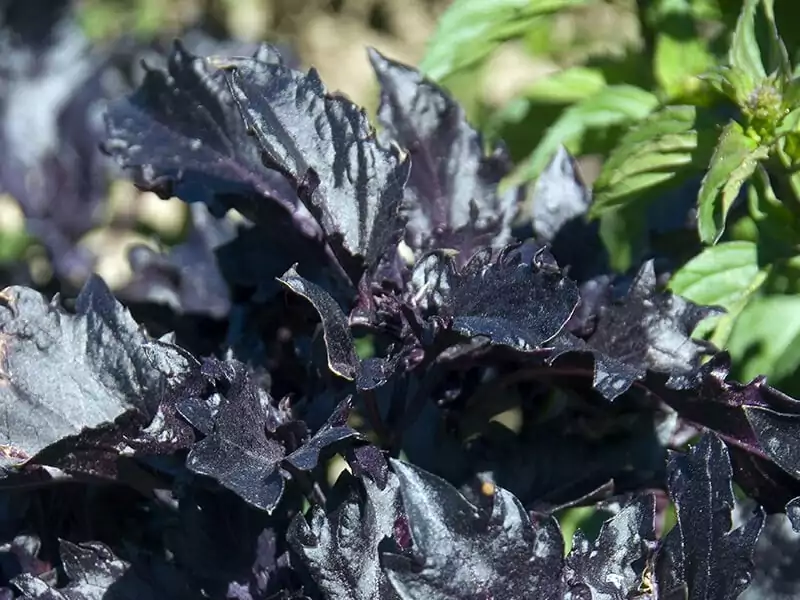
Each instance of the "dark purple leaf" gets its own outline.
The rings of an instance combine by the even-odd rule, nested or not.
[[[297,189],[300,197],[320,223],[329,241],[353,280],[360,279],[351,258],[356,257],[372,267],[397,242],[403,228],[399,210],[410,162],[402,157],[397,147],[380,145],[363,111],[343,97],[328,94],[314,68],[306,74],[278,65],[251,61],[234,64],[226,73],[229,87],[248,130],[255,138],[264,164],[284,174]]]
[[[427,297],[428,305],[440,304],[440,314],[449,328],[467,337],[485,336],[493,343],[527,351],[540,347],[559,333],[572,314],[578,302],[578,287],[563,275],[557,268],[545,263],[540,254],[535,254],[529,262],[525,260],[524,248],[509,246],[502,250],[496,259],[488,248],[475,254],[459,272],[451,257],[437,255],[438,264],[426,279],[435,283],[423,288],[417,296]]]
[[[275,432],[283,420],[269,395],[251,381],[245,368],[240,364],[218,364],[220,369],[211,374],[220,377],[218,384],[222,398],[216,411],[208,418],[213,421],[213,428],[204,439],[194,445],[186,460],[187,467],[193,472],[210,477],[235,493],[251,505],[268,512],[273,510],[282,496],[285,483],[279,466],[286,453],[284,445]],[[198,398],[193,403],[202,405],[205,400]]]
[[[540,241],[552,243],[557,237],[560,231],[572,221],[583,218],[591,203],[591,193],[579,176],[576,161],[563,146],[560,146],[547,167],[537,179],[532,193],[531,204],[531,214],[534,232]]]
[[[154,191],[164,198],[176,195],[188,202],[205,202],[216,215],[234,206],[246,214],[257,213],[259,204],[267,198],[279,204],[295,216],[295,224],[314,237],[320,230],[305,211],[298,211],[298,200],[294,188],[283,176],[263,165],[260,150],[253,142],[231,96],[223,73],[217,65],[236,63],[236,59],[202,58],[190,53],[178,42],[167,61],[167,72],[149,69],[142,84],[135,94],[110,104],[106,117],[108,133],[105,149],[125,168],[132,172],[135,183],[143,189]],[[265,45],[250,61],[260,65],[262,60],[277,61],[279,56]]]
[[[564,355],[574,352],[592,355],[594,362],[593,386],[600,394],[611,401],[626,392],[635,381],[644,379],[648,372],[667,374],[672,386],[684,385],[693,378],[707,349],[706,345],[690,337],[698,323],[705,318],[719,313],[720,309],[699,306],[669,292],[659,292],[656,288],[656,279],[652,261],[648,261],[641,268],[624,298],[600,309],[592,335],[585,341],[565,331],[553,340],[551,361],[559,360],[558,365],[568,366],[570,359]]]
[[[348,398],[340,403],[323,426],[306,442],[299,448],[286,457],[284,461],[293,468],[302,471],[310,471],[318,466],[321,452],[345,440],[362,440],[364,436],[346,424],[352,408],[352,399]]]
[[[0,10],[0,111],[0,156],[0,190],[11,195],[18,201],[27,219],[27,227],[47,248],[57,274],[81,282],[91,273],[93,258],[87,251],[76,247],[77,240],[95,225],[101,215],[100,204],[105,200],[108,186],[109,166],[97,148],[103,134],[101,114],[102,102],[120,89],[114,89],[107,56],[93,49],[80,29],[72,2],[6,2]]]
[[[391,465],[400,482],[400,490],[411,531],[414,560],[398,555],[384,555],[384,564],[389,579],[402,599],[423,598],[437,599],[522,598],[535,589],[543,600],[561,598],[561,573],[563,562],[563,542],[556,526],[554,531],[547,525],[534,528],[519,501],[502,487],[495,490],[491,514],[484,515],[452,486],[438,477],[393,459]]]
[[[162,573],[144,571],[119,558],[105,545],[97,542],[88,542],[77,544],[62,539],[60,546],[63,565],[69,582],[64,588],[56,588],[29,574],[23,574],[15,578],[11,583],[23,593],[23,598],[33,600],[143,600],[167,597],[181,600],[195,597],[178,575],[169,571]]]
[[[792,600],[800,595],[800,572],[798,560],[800,556],[800,535],[792,529],[790,522],[784,514],[775,514],[767,517],[766,524],[757,542],[754,559],[755,567],[751,584],[737,600],[759,600],[766,598],[773,600]]]
[[[400,598],[389,583],[381,567],[379,556],[379,546],[384,539],[393,537],[395,521],[401,513],[399,502],[397,479],[392,477],[382,490],[371,479],[363,478],[362,482],[364,490],[361,494],[354,484],[347,498],[334,510],[327,514],[320,507],[314,507],[308,519],[299,514],[292,521],[287,538],[293,549],[303,558],[319,588],[330,598],[346,598],[354,600],[393,600]]]
[[[764,523],[764,513],[761,509],[736,530],[731,531],[731,511],[734,506],[731,465],[725,445],[714,434],[706,434],[687,454],[672,452],[668,466],[670,495],[676,506],[678,524],[667,536],[666,551],[661,550],[657,556],[658,590],[666,594],[681,588],[685,589],[689,600],[709,599],[734,600],[750,583],[753,566],[753,554],[755,545]]]
[[[156,252],[145,246],[136,246],[128,253],[133,273],[132,280],[117,294],[126,301],[147,302],[167,304],[177,313],[202,314],[221,319],[228,315],[231,304],[229,288],[220,271],[215,254],[218,248],[234,239],[235,233],[232,223],[212,217],[204,205],[191,206],[192,224],[187,239],[169,250],[167,254]]]
[[[655,503],[652,495],[624,508],[616,515],[603,524],[594,544],[589,543],[580,530],[576,532],[572,550],[566,560],[567,579],[572,597],[579,598],[617,600],[628,600],[633,590],[637,590],[642,580],[641,568],[650,554],[647,543],[654,541],[654,514]]]
[[[735,451],[736,479],[746,492],[759,500],[769,512],[782,511],[785,504],[800,492],[798,472],[800,464],[790,441],[794,439],[800,407],[798,401],[767,385],[765,378],[760,377],[745,385],[729,379],[730,360],[726,353],[720,353],[700,367],[692,377],[671,381],[650,373],[644,383],[644,387],[675,409],[682,419],[718,433]]]
[[[52,444],[87,429],[110,423],[125,415],[139,417],[147,424],[156,413],[165,384],[165,373],[158,368],[158,359],[148,347],[150,340],[113,296],[100,278],[93,277],[86,284],[76,301],[75,314],[68,313],[55,300],[48,304],[41,295],[27,288],[8,287],[2,294],[3,305],[0,309],[0,336],[2,340],[2,368],[3,384],[0,388],[0,400],[7,416],[0,434],[2,443],[24,457],[30,457]]]
[[[346,379],[353,380],[358,374],[360,367],[347,317],[333,298],[317,285],[304,279],[298,275],[294,266],[277,279],[293,292],[307,299],[315,308],[321,319],[328,360],[328,367],[335,374]]]
[[[444,89],[424,77],[418,70],[387,58],[374,49],[369,49],[369,58],[380,83],[381,99],[378,117],[386,135],[408,151],[411,158],[411,172],[405,191],[404,203],[408,216],[406,238],[409,245],[416,253],[435,248],[453,248],[462,251],[464,260],[480,247],[491,245],[501,246],[510,241],[510,224],[516,213],[522,190],[514,188],[502,194],[498,191],[500,180],[510,172],[511,162],[504,146],[497,146],[489,155],[485,154],[482,136],[467,122],[463,109]]]

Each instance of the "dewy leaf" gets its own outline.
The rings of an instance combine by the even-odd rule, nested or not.
[[[537,348],[560,332],[572,314],[579,301],[579,292],[576,284],[561,273],[558,268],[544,262],[541,253],[525,257],[526,249],[508,246],[493,261],[490,250],[478,251],[460,271],[456,271],[451,258],[442,259],[438,268],[448,274],[440,279],[448,281],[444,294],[442,313],[448,320],[451,329],[468,337],[488,337],[492,343],[506,345],[523,351]]]
[[[102,280],[95,276],[87,282],[77,299],[74,314],[67,313],[55,300],[48,304],[39,293],[27,288],[15,287],[6,288],[1,295],[3,303],[0,307],[0,336],[2,352],[2,384],[0,388],[0,404],[6,417],[0,432],[0,443],[14,449],[20,455],[30,457],[52,444],[86,429],[109,423],[126,414],[137,415],[147,421],[154,416],[164,381],[164,374],[155,367],[146,348],[149,339],[122,305],[118,303]]]
[[[688,600],[735,600],[749,584],[753,567],[752,559],[755,545],[764,522],[763,509],[738,529],[731,531],[731,511],[734,506],[731,465],[725,445],[713,434],[705,434],[687,454],[672,452],[668,466],[670,495],[676,506],[678,524],[667,537],[678,537],[681,544],[668,543],[667,548],[680,550],[680,557],[658,555],[657,562],[663,565],[665,558],[680,566],[676,570],[679,581],[658,581],[659,587],[667,594],[671,588],[685,586]]]
[[[251,216],[258,209],[249,204],[266,197],[294,213],[298,203],[296,191],[284,177],[262,164],[260,148],[253,142],[228,90],[223,72],[216,68],[217,61],[193,55],[177,42],[167,61],[167,72],[148,68],[142,86],[131,96],[110,103],[106,116],[108,138],[104,147],[123,168],[132,171],[135,184],[144,189],[154,191],[164,199],[175,195],[187,202],[205,202],[216,215],[232,207]],[[320,231],[310,218],[309,232]]]
[[[327,514],[319,507],[312,508],[309,520],[299,513],[292,521],[287,536],[288,542],[305,561],[315,582],[327,597],[354,600],[395,600],[399,597],[390,584],[380,564],[379,547],[384,538],[392,537],[395,523],[402,513],[399,505],[398,484],[397,478],[392,476],[383,489],[367,477],[361,479],[364,488],[363,499],[354,485],[347,498],[333,511]]]
[[[510,170],[511,162],[504,147],[498,145],[489,155],[485,154],[482,136],[467,122],[463,109],[444,89],[424,77],[415,69],[384,57],[374,49],[369,49],[369,57],[381,87],[381,100],[378,116],[385,134],[408,151],[411,161],[411,171],[405,191],[405,210],[409,212],[406,228],[406,241],[413,250],[420,251],[436,248],[453,247],[451,238],[455,232],[467,226],[488,239],[473,246],[472,250],[483,245],[502,245],[510,239],[510,223],[516,212],[520,191],[513,188],[501,194],[497,190],[499,182]]]
[[[634,201],[650,188],[675,179],[682,173],[692,169],[696,161],[703,160],[693,158],[698,146],[697,109],[692,106],[669,106],[655,112],[625,134],[605,162],[593,187],[594,199],[590,212],[590,217],[597,217]]]
[[[764,374],[776,380],[794,374],[800,362],[800,296],[792,295],[775,295],[752,299],[743,309],[734,323],[727,344],[728,350],[735,361],[741,365],[741,376],[746,380]]]
[[[563,542],[557,528],[548,520],[534,527],[519,500],[503,488],[494,488],[491,499],[492,505],[490,512],[484,514],[446,481],[407,463],[391,459],[391,465],[400,482],[400,491],[407,516],[413,543],[414,562],[401,555],[383,554],[387,577],[402,599],[456,600],[465,598],[525,598],[535,589],[542,600],[562,599]]]
[[[606,127],[643,119],[658,106],[658,99],[652,93],[632,85],[610,85],[593,95],[567,108],[549,128],[535,150],[512,175],[510,181],[517,184],[534,179],[539,176],[559,147],[579,139],[586,130]]]
[[[741,71],[747,76],[750,89],[736,90],[740,95],[748,95],[752,90],[754,86],[767,76],[763,63],[755,29],[755,19],[760,0],[744,0],[734,33],[728,56],[729,61],[732,67]]]
[[[265,164],[286,176],[298,190],[300,197],[319,222],[343,264],[349,264],[342,252],[374,266],[391,245],[399,240],[402,230],[402,221],[399,211],[411,163],[396,146],[383,146],[378,140],[363,111],[343,97],[329,95],[314,69],[305,74],[280,65],[254,61],[238,62],[226,72],[228,85],[247,128],[255,138]]]
[[[727,215],[742,186],[754,173],[759,161],[767,158],[769,150],[747,135],[739,123],[731,121],[724,129],[714,153],[708,171],[704,177],[698,198],[698,228],[701,240],[708,244],[715,244],[724,232]]]
[[[433,80],[442,80],[481,61],[503,42],[513,38],[523,36],[532,22],[544,15],[587,3],[587,0],[456,0],[440,18],[437,29],[429,43],[420,69]]]
[[[341,308],[330,295],[317,285],[300,277],[293,266],[278,280],[293,292],[307,299],[314,307],[321,318],[328,359],[328,366],[333,373],[347,379],[352,380],[357,376],[360,366],[348,320]]]

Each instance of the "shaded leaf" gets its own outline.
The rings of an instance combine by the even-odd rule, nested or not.
[[[320,315],[328,358],[328,366],[333,373],[350,380],[354,379],[359,371],[360,365],[349,324],[346,316],[340,307],[325,291],[315,284],[300,277],[293,266],[277,280],[283,284],[293,292],[307,299]]]
[[[340,403],[322,427],[306,442],[299,448],[284,458],[284,464],[301,471],[311,471],[318,466],[321,452],[327,449],[331,452],[336,444],[346,440],[363,440],[364,436],[349,426],[348,422],[353,402],[352,398],[348,398]]]
[[[11,583],[23,593],[23,598],[31,600],[99,600],[111,598],[122,600],[135,600],[149,598],[167,597],[187,600],[193,597],[193,593],[177,573],[167,569],[160,573],[154,572],[148,573],[115,556],[106,545],[96,542],[72,543],[66,540],[60,540],[60,551],[65,571],[70,582],[63,588],[53,588],[44,581],[26,573],[18,576]]]

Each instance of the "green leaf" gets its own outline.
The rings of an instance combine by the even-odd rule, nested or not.
[[[755,292],[767,276],[758,263],[758,248],[755,242],[747,241],[731,241],[707,248],[688,262],[672,276],[668,287],[672,292],[698,304],[710,306],[720,306],[728,310],[743,299]]]
[[[739,106],[745,106],[752,92],[755,87],[755,83],[748,73],[740,69],[723,65],[714,68],[698,77],[703,81],[707,82],[712,88],[725,97],[736,103]]]
[[[670,106],[651,114],[643,121],[630,130],[620,141],[604,164],[594,186],[594,200],[588,216],[594,218],[628,204],[639,198],[644,191],[675,178],[678,173],[695,167],[698,161],[693,159],[698,146],[698,134],[695,128],[697,121],[697,108],[690,106]]]
[[[599,233],[601,240],[609,255],[611,268],[616,272],[621,273],[627,272],[633,265],[641,262],[643,250],[646,246],[647,240],[646,215],[646,207],[642,205],[629,205],[604,214],[600,222]]]
[[[735,322],[728,340],[728,349],[733,359],[741,364],[741,374],[746,381],[762,374],[779,379],[793,374],[800,364],[800,296],[791,295],[787,296],[771,296],[754,298],[741,312]]]
[[[590,0],[455,0],[440,18],[438,26],[428,45],[426,53],[419,67],[431,79],[442,80],[481,61],[503,42],[524,35],[535,20],[543,16],[568,8],[586,4]]]
[[[602,73],[597,69],[575,66],[552,74],[539,79],[524,92],[523,96],[532,101],[540,103],[571,104],[583,100],[600,92],[607,85]]]
[[[778,73],[785,83],[791,78],[792,68],[788,51],[778,31],[774,8],[774,0],[762,0],[762,4],[764,12],[769,28],[770,53],[768,63],[769,71]]]
[[[744,0],[734,33],[728,57],[731,66],[745,74],[749,80],[749,89],[740,91],[744,93],[749,93],[757,83],[766,77],[766,73],[763,63],[755,31],[755,21],[756,11],[760,0]]]
[[[786,114],[781,121],[775,131],[775,135],[776,139],[794,133],[800,133],[800,108],[795,108],[795,109]]]
[[[635,86],[625,85],[615,85],[603,88],[599,93],[584,99],[565,110],[556,121],[551,125],[535,150],[509,178],[509,185],[517,185],[536,178],[546,166],[560,145],[566,145],[580,138],[586,130],[606,127],[643,119],[658,105],[658,100],[653,94]]]
[[[756,141],[747,136],[739,123],[731,121],[724,130],[712,157],[709,169],[703,180],[698,198],[698,229],[702,242],[715,245],[724,231],[727,214],[745,181],[754,173],[759,161],[768,158],[768,148],[760,146]]]
[[[715,60],[705,41],[699,38],[678,38],[662,32],[656,39],[654,62],[653,68],[657,82],[670,98],[682,95],[699,86],[700,80],[696,77],[708,70],[713,65]]]

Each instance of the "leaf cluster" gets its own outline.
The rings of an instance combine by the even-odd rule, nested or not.
[[[202,54],[177,41],[161,67],[149,64],[135,89],[110,101],[104,113],[103,152],[142,190],[192,205],[194,236],[168,253],[148,252],[134,261],[135,287],[115,296],[101,277],[92,274],[74,300],[16,284],[0,292],[0,511],[2,591],[6,598],[479,599],[733,599],[774,584],[767,557],[800,527],[800,401],[767,384],[762,375],[743,383],[731,374],[731,354],[693,334],[698,327],[725,316],[715,297],[696,300],[678,293],[676,281],[717,277],[714,289],[736,299],[739,278],[758,288],[766,278],[749,264],[761,241],[730,241],[723,277],[704,253],[676,273],[659,259],[643,260],[627,273],[615,273],[596,220],[604,189],[585,185],[573,156],[559,142],[533,184],[517,178],[508,147],[482,137],[453,96],[428,76],[373,49],[366,50],[381,91],[376,131],[362,108],[326,88],[316,70],[297,70],[274,45],[262,44],[248,57],[233,52]],[[766,134],[757,104],[748,122],[724,128],[714,148],[719,163],[703,179],[719,196],[781,152],[788,135]],[[692,145],[697,106],[667,107],[627,135],[642,143],[663,135],[665,148]],[[505,24],[519,16],[524,25],[569,3],[502,3]],[[441,28],[468,37],[480,3],[456,2]],[[739,20],[730,61],[755,64],[747,44],[750,2]],[[601,523],[569,532],[563,512],[578,507],[597,508]],[[475,48],[466,59],[444,52],[451,70],[484,56]],[[638,156],[612,157],[619,168],[634,168]],[[629,88],[633,116],[645,95]],[[213,313],[217,329],[197,319]]]

